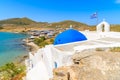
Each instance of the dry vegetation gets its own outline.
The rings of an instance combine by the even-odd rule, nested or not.
[[[51,23],[45,22],[37,22],[25,17],[23,18],[14,18],[3,20],[0,21],[0,31],[15,32],[22,32],[30,30],[36,30],[51,29],[56,29],[57,27],[62,28],[64,29],[69,28],[70,25],[72,25],[74,29],[80,30],[81,31],[86,30],[95,31],[96,29],[96,27],[94,26],[90,26],[86,24],[75,21],[70,20],[66,20],[64,21]],[[111,31],[115,31],[120,32],[120,25],[111,25]]]
[[[37,22],[27,18],[14,18],[10,19],[2,20],[0,22],[0,28],[1,26],[0,31],[15,32],[22,32],[30,30],[35,30],[50,29],[56,29],[57,27],[66,29],[67,27],[68,29],[70,25],[73,25],[73,28],[80,30],[86,30],[87,28],[87,31],[90,27],[87,25],[86,24],[74,21],[68,20],[60,22],[53,23],[41,22]]]
[[[22,79],[26,74],[25,69],[27,68],[23,65],[12,63],[8,63],[5,65],[0,67],[0,80],[22,80]]]
[[[120,52],[120,47],[114,47],[109,49],[111,50],[109,51],[114,52]]]
[[[113,31],[120,32],[120,25],[111,25],[111,31]]]

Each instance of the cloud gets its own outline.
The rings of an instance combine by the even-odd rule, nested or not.
[[[120,4],[120,0],[116,0],[116,3]]]

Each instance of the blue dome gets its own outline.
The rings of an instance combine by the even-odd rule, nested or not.
[[[57,35],[57,36],[54,41],[54,45],[63,44],[67,43],[80,41],[87,40],[87,39],[84,34],[83,34],[76,30],[72,29],[69,29],[65,31]]]

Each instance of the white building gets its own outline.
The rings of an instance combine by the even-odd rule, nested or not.
[[[69,29],[61,33],[57,36],[55,40],[54,45],[48,45],[43,48],[39,49],[33,56],[33,54],[29,53],[29,60],[26,60],[27,72],[26,80],[48,80],[53,77],[53,69],[62,66],[68,66],[72,64],[73,64],[72,59],[71,60],[72,55],[83,50],[95,48],[108,47],[116,47],[120,46],[120,33],[118,32],[110,32],[110,25],[106,22],[104,21],[97,25],[97,31],[91,32],[92,31],[88,31],[78,32],[78,31],[73,29]],[[103,30],[104,28],[104,32],[102,32]]]

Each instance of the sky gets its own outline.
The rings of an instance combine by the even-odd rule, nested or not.
[[[113,24],[120,24],[120,0],[0,0],[0,20],[2,20],[10,18],[18,18],[27,17],[38,22],[49,22],[49,23],[53,22],[57,22],[65,20],[72,20],[88,24],[89,25],[93,25],[97,24],[97,18],[91,19],[90,16],[96,12],[97,12],[98,20],[98,22],[101,22],[104,18],[108,23]]]

